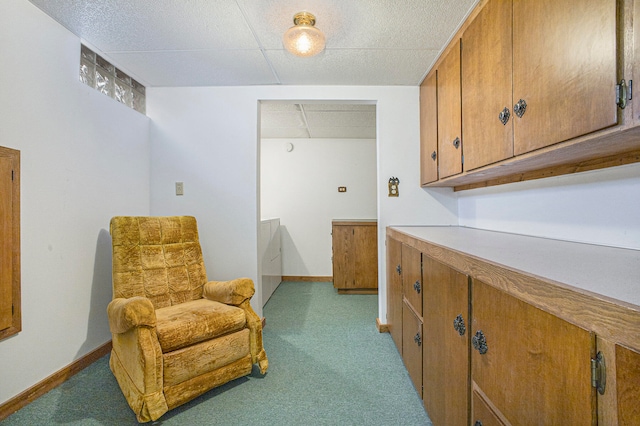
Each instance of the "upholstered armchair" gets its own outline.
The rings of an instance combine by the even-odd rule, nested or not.
[[[113,298],[107,309],[113,345],[110,360],[110,367],[128,403],[141,423],[156,420],[166,412],[220,385],[251,373],[253,365],[257,363],[262,374],[268,369],[268,361],[262,345],[262,322],[251,307],[250,300],[255,291],[252,279],[242,278],[224,282],[207,280],[195,218],[183,216],[165,217],[121,217],[113,217],[110,224],[113,252]]]

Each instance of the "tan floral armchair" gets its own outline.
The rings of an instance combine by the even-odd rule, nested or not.
[[[113,345],[110,360],[110,367],[127,401],[140,422],[156,420],[166,412],[213,388],[250,373],[253,365],[257,363],[263,375],[267,370],[268,362],[262,343],[262,327],[260,319],[249,305],[254,292],[253,281],[245,277],[225,282],[207,281],[195,218],[185,216],[163,217],[119,217],[112,218],[110,226],[113,250],[113,298],[107,309]]]

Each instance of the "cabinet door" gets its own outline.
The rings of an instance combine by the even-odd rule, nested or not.
[[[473,303],[472,340],[471,371],[473,386],[477,386],[507,420],[514,425],[526,424],[565,425],[589,425],[595,422],[595,389],[591,387],[591,360],[595,347],[595,338],[590,332],[530,305],[480,281],[473,279],[472,286]],[[483,349],[487,351],[483,354],[475,348]]]
[[[420,88],[420,110],[421,168],[421,185],[425,185],[438,179],[438,163],[437,159],[438,139],[438,132],[437,127],[438,123],[437,106],[437,71],[433,70],[425,79]]]
[[[402,286],[401,263],[402,243],[392,238],[387,238],[387,244],[386,248],[387,252],[387,323],[389,331],[396,346],[399,352],[402,353]]]
[[[514,104],[523,99],[527,105],[523,118],[514,117],[514,150],[517,155],[617,124],[617,108],[615,104],[616,66],[616,0],[521,0],[513,2],[513,98]]]
[[[437,79],[437,103],[438,137],[439,175],[440,179],[462,173],[462,153],[461,88],[460,61],[460,40],[456,41],[452,49],[448,52],[438,68]]]
[[[413,382],[414,386],[421,398],[423,394],[422,389],[422,371],[423,367],[422,348],[422,341],[423,337],[422,328],[422,320],[418,318],[406,301],[403,305],[403,344],[402,357],[406,368]]]
[[[377,244],[377,224],[359,225],[353,227],[353,246],[354,274],[352,283],[350,288],[377,289],[378,285]]]
[[[490,164],[513,156],[512,65],[512,5],[511,0],[489,0],[463,34],[461,58],[462,64],[462,127],[464,131],[464,169],[469,170]]]
[[[617,344],[615,350],[617,400],[618,412],[618,419],[621,425],[640,425],[640,352],[635,351]]]
[[[422,286],[422,256],[421,252],[409,246],[403,245],[402,250],[403,287],[403,295],[406,300],[418,315],[422,317],[422,312],[423,304],[422,299],[423,295]]]
[[[353,226],[334,225],[332,228],[333,262],[333,280],[334,288],[343,289],[353,287],[354,275],[354,265],[352,255],[354,250],[353,233]]]
[[[469,336],[469,289],[467,276],[456,271],[424,255],[423,260],[423,281],[424,285],[423,304],[423,326],[424,338],[423,361],[423,398],[425,408],[434,425],[462,426],[468,424]],[[462,335],[461,327],[454,328],[454,323],[464,324],[465,330]]]
[[[487,404],[478,392],[474,390],[472,394],[472,412],[471,417],[472,421],[471,424],[485,426],[506,426]]]

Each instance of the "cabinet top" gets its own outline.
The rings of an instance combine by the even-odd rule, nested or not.
[[[332,225],[337,226],[352,226],[356,225],[367,226],[373,226],[377,225],[377,219],[332,219]]]
[[[390,227],[390,229],[424,242],[431,246],[443,248],[518,272],[548,280],[616,301],[640,311],[640,250],[627,249],[558,240],[462,227],[425,227]]]

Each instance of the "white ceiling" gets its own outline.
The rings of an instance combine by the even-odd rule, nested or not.
[[[90,47],[147,87],[281,85],[392,85],[417,86],[442,50],[478,0],[178,0],[28,0],[82,39]],[[326,34],[326,51],[312,58],[295,57],[284,50],[281,40],[282,35],[292,24],[294,13],[307,10],[316,16],[316,26]],[[355,124],[344,128],[365,128],[371,122],[368,114],[356,109],[335,123],[349,122]],[[331,130],[324,124],[313,130],[313,123],[311,133],[320,134]],[[308,121],[315,122],[313,109],[305,108]],[[278,116],[277,111],[268,111],[266,115]],[[328,107],[332,112],[345,106]],[[317,115],[325,118],[333,113]],[[268,125],[275,132],[276,125]]]

